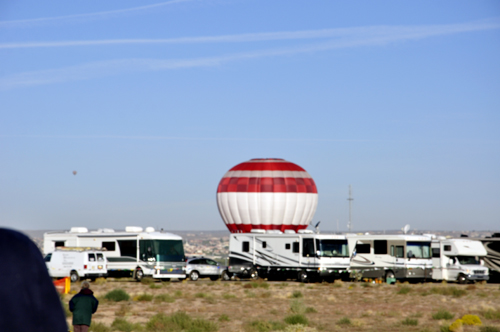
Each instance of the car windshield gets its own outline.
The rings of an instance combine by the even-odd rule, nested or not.
[[[457,258],[460,264],[463,265],[478,265],[480,264],[478,260],[473,256],[457,256]]]
[[[320,257],[348,257],[348,247],[347,240],[322,239],[323,240],[317,240],[317,249]]]
[[[431,258],[430,251],[430,242],[407,242],[407,257],[410,258],[422,258],[427,259]]]

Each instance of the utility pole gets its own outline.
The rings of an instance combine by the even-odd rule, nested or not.
[[[349,185],[349,198],[347,199],[349,202],[349,216],[348,231],[351,232],[352,222],[351,216],[352,208],[352,202],[354,199],[352,197],[351,189],[351,185]]]

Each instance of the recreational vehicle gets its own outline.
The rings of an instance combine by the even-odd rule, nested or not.
[[[182,237],[169,233],[155,231],[153,227],[148,227],[144,230],[140,227],[126,227],[124,231],[115,231],[111,229],[102,229],[91,231],[84,227],[73,227],[69,231],[61,232],[49,232],[44,234],[44,254],[51,252],[58,247],[101,247],[105,249],[104,253],[108,261],[108,277],[133,277],[139,281],[145,276],[167,280],[174,278],[185,279],[185,260]]]
[[[471,281],[487,281],[489,278],[488,273],[488,269],[483,265],[482,260],[487,254],[486,250],[480,241],[476,241],[462,238],[460,239],[449,239],[433,240],[431,245],[432,251],[432,260],[433,266],[432,277],[436,280],[457,281],[462,284]]]
[[[90,278],[92,281],[99,277],[107,277],[107,268],[106,259],[103,252],[100,250],[95,248],[75,247],[60,247],[49,253],[45,257],[46,265],[50,276],[54,278],[70,277],[71,282],[76,282],[82,278]]]
[[[353,252],[350,263],[350,267],[352,274],[359,278],[381,278],[390,281],[395,281],[395,279],[430,279],[432,274],[431,245],[431,236],[411,235],[402,234],[400,235],[353,235],[348,234],[347,237],[349,244],[349,248]]]
[[[490,282],[500,282],[500,233],[494,233],[491,237],[479,238],[472,238],[470,239],[481,241],[483,245],[487,252],[487,256],[484,259],[484,265],[489,268],[489,276]]]
[[[299,230],[297,234],[292,230],[287,230],[283,233],[279,231],[253,230],[249,233],[230,234],[229,249],[229,260],[228,271],[230,275],[242,278],[255,278],[259,277],[277,280],[296,279],[303,282],[310,280],[325,280],[330,281],[348,275],[347,270],[349,266],[349,257],[348,244],[345,236],[337,235],[315,234],[309,230]]]

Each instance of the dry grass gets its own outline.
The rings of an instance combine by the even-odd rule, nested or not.
[[[473,287],[453,284],[410,284],[398,285],[376,284],[363,288],[360,283],[339,282],[330,284],[303,284],[294,282],[236,281],[223,282],[195,281],[163,283],[140,283],[129,280],[117,280],[109,279],[105,282],[91,283],[91,288],[100,302],[98,312],[93,316],[93,321],[111,328],[113,321],[146,327],[151,318],[158,314],[171,315],[182,311],[194,319],[199,318],[217,325],[220,331],[253,331],[278,329],[282,331],[292,330],[294,322],[297,330],[306,322],[308,331],[439,331],[454,322],[447,317],[462,317],[466,315],[477,315],[486,327],[500,328],[500,288],[493,284],[478,284]],[[130,300],[117,302],[105,299],[105,295],[116,289],[121,289],[130,295]],[[465,332],[480,331],[480,326],[463,326]],[[62,300],[67,303],[72,295],[64,295]],[[440,312],[446,311],[449,315],[435,316]],[[79,285],[73,285],[72,290],[77,291]]]

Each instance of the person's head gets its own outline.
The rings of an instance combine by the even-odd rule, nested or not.
[[[81,288],[83,289],[87,289],[91,286],[90,285],[88,281],[83,281],[81,285]]]

